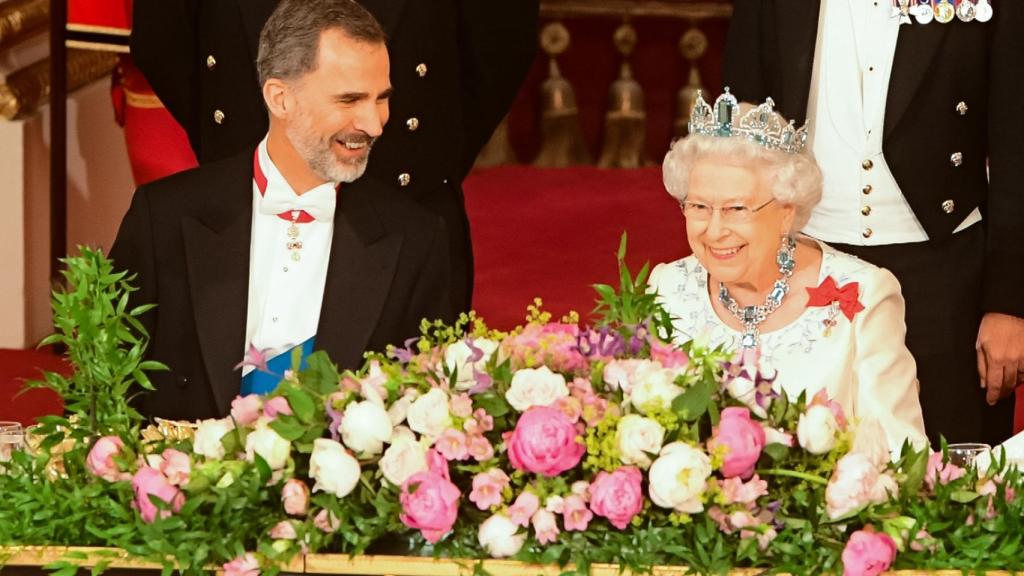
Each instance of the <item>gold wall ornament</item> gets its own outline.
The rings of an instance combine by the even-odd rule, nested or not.
[[[537,167],[561,167],[591,163],[591,157],[586,145],[579,119],[579,113],[575,93],[571,84],[561,75],[556,58],[568,49],[571,35],[561,22],[551,22],[543,28],[540,35],[540,45],[549,58],[549,76],[541,85],[541,149],[532,164]]]
[[[8,120],[21,120],[34,114],[41,104],[47,103],[50,93],[49,59],[43,59],[9,75],[6,84],[0,86],[0,116]],[[93,81],[110,74],[117,64],[117,56],[113,53],[68,49],[67,54],[67,87],[69,93]]]
[[[637,42],[637,35],[635,30],[628,22],[624,22],[616,31],[613,37],[616,48],[623,57],[619,78],[612,83],[609,92],[609,106],[605,116],[605,126],[603,148],[597,165],[602,168],[636,168],[647,164],[645,151],[646,135],[646,114],[643,89],[639,83],[634,79],[629,61]]]
[[[486,168],[510,164],[517,164],[518,160],[509,140],[508,133],[508,116],[506,115],[497,127],[486,144],[477,157],[474,167],[481,168]]]
[[[698,61],[707,51],[709,43],[705,34],[695,25],[684,33],[680,39],[678,47],[681,54],[689,63],[689,80],[687,85],[678,91],[677,98],[677,114],[674,123],[674,134],[678,139],[688,135],[688,121],[699,92],[704,89],[698,66]]]
[[[47,30],[49,22],[49,0],[8,0],[0,3],[0,53],[23,41]]]

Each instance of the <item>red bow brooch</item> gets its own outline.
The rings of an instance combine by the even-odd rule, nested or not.
[[[850,282],[840,287],[831,276],[827,276],[818,288],[806,288],[810,297],[808,304],[809,307],[831,306],[833,302],[838,303],[839,308],[846,317],[851,321],[856,313],[864,310],[864,306],[858,301],[859,291],[859,282]]]

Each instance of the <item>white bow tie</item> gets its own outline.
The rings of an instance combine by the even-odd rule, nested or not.
[[[326,183],[312,189],[301,195],[297,195],[290,190],[284,190],[271,186],[265,193],[260,204],[260,212],[269,215],[279,215],[283,213],[298,211],[305,211],[318,221],[323,222],[333,222],[337,200],[337,193],[333,184]]]

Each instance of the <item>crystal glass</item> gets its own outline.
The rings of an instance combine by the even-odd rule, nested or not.
[[[947,446],[950,463],[965,468],[971,465],[978,456],[984,453],[991,451],[991,446],[983,443],[955,443]]]
[[[15,450],[19,450],[23,447],[24,439],[24,432],[20,423],[16,422],[0,421],[0,463],[6,462],[10,461],[12,455]]]

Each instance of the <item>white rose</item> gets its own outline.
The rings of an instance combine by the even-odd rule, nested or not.
[[[761,418],[767,418],[766,410],[758,404],[756,396],[756,385],[754,381],[742,375],[731,378],[727,381],[725,385],[726,390],[731,397],[743,403],[754,414]]]
[[[404,434],[394,439],[391,444],[384,453],[379,463],[379,467],[384,477],[394,486],[401,486],[409,477],[418,472],[427,470],[426,450],[411,434],[408,436]]]
[[[498,343],[492,340],[479,338],[472,341],[472,345],[482,353],[481,357],[474,362],[470,361],[471,357],[476,353],[463,339],[448,346],[445,352],[444,362],[449,371],[455,371],[457,378],[454,386],[456,390],[464,391],[472,388],[475,384],[474,372],[483,372],[489,360],[498,347]]]
[[[630,395],[630,403],[640,411],[646,414],[655,409],[668,409],[675,398],[683,392],[682,388],[673,383],[677,371],[662,368],[660,363],[652,362],[639,367],[634,374],[634,382]]]
[[[329,439],[320,438],[315,440],[313,451],[310,457],[309,474],[316,482],[313,488],[314,492],[323,491],[334,495],[339,498],[343,498],[353,491],[359,480],[361,472],[358,460],[346,451],[344,447],[339,443]]]
[[[209,459],[220,460],[225,456],[225,450],[221,438],[235,428],[232,418],[223,419],[212,419],[202,420],[199,424],[193,440],[193,452]]]
[[[619,421],[616,436],[616,442],[622,463],[629,465],[635,465],[645,469],[652,463],[649,454],[659,454],[664,440],[665,429],[656,421],[636,414],[631,414],[624,417]]]
[[[409,426],[412,430],[429,438],[434,439],[440,436],[444,431],[452,426],[452,421],[449,406],[449,399],[446,393],[438,388],[434,388],[424,395],[418,398],[409,408],[407,418]]]
[[[837,438],[838,424],[831,409],[826,406],[814,405],[809,407],[805,413],[800,416],[797,428],[797,436],[800,446],[812,454],[821,455],[829,452],[836,446]]]
[[[519,526],[513,522],[504,513],[497,513],[486,520],[479,526],[478,535],[478,540],[481,546],[490,553],[491,557],[498,558],[508,557],[517,553],[525,543],[526,533],[517,534]]]
[[[546,366],[536,369],[523,369],[516,372],[513,376],[510,387],[504,396],[510,405],[518,411],[523,412],[533,406],[549,406],[559,399],[569,397],[569,391],[564,377],[560,374],[554,373]]]
[[[388,409],[388,415],[393,426],[398,426],[404,422],[407,416],[409,408],[417,396],[413,390],[410,394],[408,390],[406,393],[392,404]]]
[[[649,491],[652,501],[660,507],[673,509],[679,512],[691,514],[703,511],[701,499],[706,487],[706,482],[712,471],[710,458],[706,453],[683,442],[673,442],[662,449],[661,454],[653,463],[649,471]]]
[[[393,429],[390,417],[385,409],[381,405],[369,400],[347,404],[340,428],[344,444],[362,458],[367,458],[379,455],[383,449],[383,443],[390,441]]]
[[[291,443],[283,438],[263,421],[258,421],[254,430],[247,435],[245,448],[247,461],[253,462],[255,453],[261,456],[272,470],[279,470],[284,468],[290,455]]]

